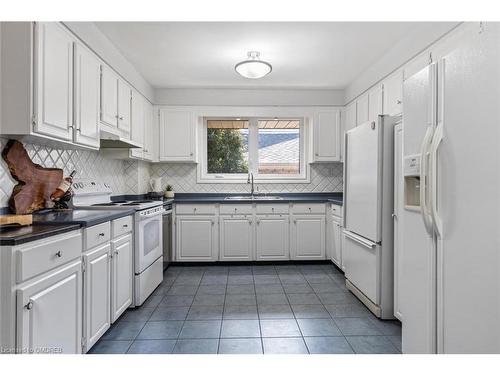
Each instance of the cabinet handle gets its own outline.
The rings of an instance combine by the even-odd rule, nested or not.
[[[193,152],[192,153],[191,151],[190,156],[193,156]]]
[[[319,156],[319,153],[315,153],[315,156]]]
[[[123,227],[124,228],[128,228],[128,224],[124,224]]]
[[[60,250],[56,252],[55,255],[59,258],[63,257],[62,256],[62,251]]]
[[[116,249],[114,252],[115,255],[118,255],[119,253],[118,249],[117,251]]]
[[[402,103],[402,101],[401,100],[397,100],[396,102],[398,105]]]
[[[99,233],[99,236],[104,237],[105,235],[105,233]]]
[[[123,120],[124,119],[121,115],[119,118],[119,120]]]
[[[260,220],[258,220],[256,222],[258,226],[260,224]]]
[[[215,221],[213,219],[211,222],[212,227],[215,223]]]
[[[25,307],[27,310],[31,310],[33,307],[33,302],[34,301],[30,300],[29,301],[25,306]]]
[[[297,222],[297,220],[295,219],[293,221],[295,225]]]
[[[252,224],[252,220],[248,220],[249,225],[251,225]]]

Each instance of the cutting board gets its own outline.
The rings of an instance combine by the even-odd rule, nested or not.
[[[8,225],[12,224],[27,225],[31,225],[32,223],[32,216],[33,215],[30,214],[26,215],[0,215],[0,225]]]

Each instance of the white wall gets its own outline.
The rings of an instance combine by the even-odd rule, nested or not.
[[[344,90],[288,89],[258,89],[202,88],[168,88],[162,89],[160,88],[155,90],[155,98],[156,104],[165,105],[222,106],[324,106],[344,105]]]
[[[143,95],[152,102],[154,102],[154,90],[150,83],[145,80],[142,76],[135,68],[97,27],[93,22],[63,22],[67,27],[81,39],[110,66],[114,69]]]

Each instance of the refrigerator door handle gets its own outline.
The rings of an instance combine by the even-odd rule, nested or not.
[[[442,121],[437,124],[431,144],[430,160],[431,168],[430,180],[431,208],[432,220],[433,226],[437,236],[441,238],[442,234],[442,221],[437,211],[437,154],[438,150],[443,138],[443,123]]]
[[[366,247],[371,249],[376,246],[376,243],[370,242],[372,241],[367,240],[360,236],[348,231],[343,231],[344,235],[350,239]]]
[[[420,199],[421,213],[425,228],[428,234],[432,235],[433,229],[432,218],[430,214],[429,209],[427,206],[428,196],[428,191],[427,186],[429,178],[428,171],[428,159],[427,157],[431,139],[432,138],[433,130],[431,126],[429,126],[426,131],[422,144],[421,148],[420,163]]]

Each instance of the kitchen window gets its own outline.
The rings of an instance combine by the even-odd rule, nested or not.
[[[202,160],[198,168],[198,183],[209,182],[243,183],[247,182],[249,172],[253,173],[256,183],[284,183],[288,182],[305,183],[309,182],[305,148],[306,133],[303,118],[204,118],[203,123],[203,137],[201,141]]]

